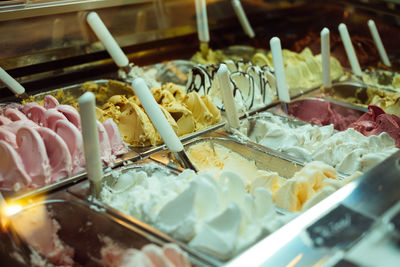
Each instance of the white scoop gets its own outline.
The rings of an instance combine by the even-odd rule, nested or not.
[[[290,102],[290,97],[288,87],[286,80],[283,60],[281,44],[280,40],[278,37],[274,37],[270,39],[270,44],[272,55],[274,67],[277,83],[278,95],[279,99],[283,102],[288,103]]]
[[[323,85],[325,88],[329,88],[332,86],[330,66],[330,34],[329,29],[325,27],[320,33],[321,37],[321,46],[322,66]]]
[[[390,67],[391,65],[390,61],[387,54],[383,44],[376,26],[374,21],[373,20],[369,20],[368,23],[369,28],[375,44],[377,48],[380,55],[382,61],[385,65]]]
[[[24,94],[25,92],[25,88],[18,82],[12,77],[2,68],[0,66],[0,79],[14,94],[19,95]]]
[[[183,146],[181,142],[166,118],[145,82],[142,78],[137,78],[132,82],[132,86],[135,92],[146,112],[150,118],[158,132],[170,151],[174,152],[178,152],[183,150]]]
[[[195,167],[190,161],[185,152],[182,144],[178,137],[154,98],[150,90],[147,86],[145,82],[142,78],[137,78],[132,81],[132,86],[135,92],[147,114],[150,118],[153,124],[159,133],[164,142],[170,151],[176,155],[176,159],[185,167],[197,171]]]
[[[351,40],[349,33],[345,24],[341,23],[338,27],[343,44],[349,61],[352,69],[353,73],[358,76],[361,76],[362,74],[361,68],[357,57],[353,46]]]
[[[218,79],[220,86],[225,109],[229,126],[229,127],[237,129],[239,128],[239,117],[237,111],[233,94],[233,90],[232,85],[230,81],[229,75],[229,71],[225,64],[221,64],[217,73]]]
[[[86,167],[88,178],[91,183],[91,188],[92,194],[96,197],[98,197],[101,191],[101,186],[103,175],[103,173],[100,150],[99,138],[96,119],[95,98],[94,94],[91,92],[85,92],[79,99],[79,107],[83,139],[86,164]]]
[[[198,36],[199,41],[203,43],[208,43],[210,39],[209,32],[208,22],[206,6],[206,0],[195,0],[196,16],[196,17]]]
[[[235,12],[239,20],[244,31],[250,38],[254,38],[255,36],[254,30],[252,28],[245,13],[240,1],[238,0],[232,0],[231,2]]]
[[[105,47],[108,52],[115,62],[119,67],[126,67],[129,65],[129,61],[127,57],[122,50],[110,33],[96,12],[90,12],[87,16],[87,21],[96,35]]]

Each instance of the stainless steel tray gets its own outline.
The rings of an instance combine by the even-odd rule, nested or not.
[[[88,181],[83,182],[71,187],[66,191],[77,197],[88,201],[99,209],[103,209],[120,223],[124,226],[131,226],[136,227],[143,231],[150,233],[165,242],[170,242],[178,244],[182,249],[188,253],[192,261],[201,266],[218,266],[222,265],[222,262],[211,257],[203,253],[193,249],[183,242],[179,241],[147,224],[108,205],[101,202],[101,200],[97,200],[90,196],[90,186]],[[163,173],[167,175],[178,175],[179,170],[166,166],[151,159],[148,158],[141,161],[130,164],[120,168],[119,171],[123,172],[135,169],[139,169],[144,171],[149,175],[155,172],[155,171]],[[111,185],[115,182],[115,178],[110,174],[105,174],[103,183]],[[142,168],[147,165],[152,167],[150,168]]]
[[[12,216],[12,222],[18,222],[20,215],[35,209],[41,209],[43,213],[48,213],[51,219],[55,219],[61,227],[57,233],[61,240],[74,249],[74,262],[80,266],[101,266],[97,260],[101,258],[100,250],[105,245],[101,238],[108,237],[122,247],[140,249],[147,244],[154,243],[160,245],[167,243],[168,241],[149,232],[139,226],[121,223],[117,218],[112,216],[103,209],[64,192],[48,199],[34,203],[25,207],[18,213]],[[31,225],[36,232],[49,231],[49,229],[42,229],[41,225],[36,223]],[[193,263],[201,265],[197,258],[189,257]],[[21,231],[28,231],[28,229],[21,229]]]

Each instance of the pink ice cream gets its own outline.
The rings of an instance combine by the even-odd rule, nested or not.
[[[40,253],[40,256],[36,255],[31,256],[32,266],[42,266],[43,260],[42,262],[41,255],[53,266],[74,266],[74,249],[70,247],[62,241],[58,235],[58,231],[60,230],[60,226],[58,222],[50,217],[50,215],[45,206],[39,205],[23,211],[11,218],[12,225],[20,237],[33,248],[36,252]]]
[[[369,105],[368,108],[369,111],[359,118],[356,122],[352,123],[349,127],[353,128],[361,133],[366,136],[374,135],[378,135],[384,132],[388,133],[396,142],[396,146],[400,148],[400,117],[393,114],[386,114],[379,106],[375,105]]]
[[[0,189],[16,191],[26,187],[31,188],[42,186],[84,170],[85,163],[79,113],[71,106],[65,105],[59,105],[57,100],[51,96],[46,96],[44,108],[35,102],[23,106],[13,104],[0,108],[0,158]],[[107,121],[104,125],[98,122],[98,127],[102,161],[109,166],[117,156],[127,152],[127,146],[119,135],[118,128],[112,120]]]
[[[350,124],[354,122],[359,118],[361,114],[357,111],[336,105],[334,110],[331,103],[326,101],[314,100],[308,99],[306,100],[301,100],[290,103],[289,108],[289,114],[301,120],[305,121],[322,126],[326,125],[333,124],[336,130],[346,130]]]
[[[183,252],[176,244],[167,244],[162,247],[152,244],[146,245],[140,250],[130,248],[128,249],[120,247],[119,245],[115,243],[108,237],[102,238],[105,245],[101,250],[102,261],[102,265],[108,267],[140,266],[153,267],[162,267],[166,266],[173,267],[189,267],[191,264],[185,252]]]

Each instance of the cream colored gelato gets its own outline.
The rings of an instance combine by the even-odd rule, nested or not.
[[[266,112],[259,114],[260,118],[251,122],[247,120],[242,122],[241,129],[235,133],[240,137],[288,154],[306,162],[316,160],[324,162],[332,166],[339,172],[350,175],[356,171],[360,171],[364,172],[376,165],[398,150],[395,146],[395,142],[388,134],[384,133],[377,136],[372,136],[366,137],[352,128],[339,132],[335,132],[332,125],[319,127],[308,124],[300,126],[296,125],[290,125],[280,117]]]
[[[361,78],[363,83],[364,83],[370,86],[374,86],[380,88],[384,87],[382,88],[390,89],[396,91],[400,91],[400,74],[398,73],[393,72],[384,70],[365,70],[362,74]]]
[[[247,188],[250,188],[250,186],[256,177],[267,174],[267,171],[259,170],[256,165],[254,160],[250,160],[227,148],[219,144],[213,144],[212,146],[210,141],[203,141],[190,146],[186,151],[191,161],[198,169],[202,173],[209,173],[218,178],[221,171],[232,171],[240,175],[244,179],[243,181]]]
[[[320,54],[315,56],[314,56],[309,48],[305,48],[300,54],[283,48],[282,53],[284,63],[286,79],[291,94],[296,94],[302,91],[297,89],[311,89],[322,85],[322,59]],[[257,53],[253,57],[252,61],[255,65],[262,66],[266,66],[273,68],[272,54]],[[343,69],[339,61],[335,57],[330,57],[331,75],[332,80],[338,79],[344,75]]]
[[[391,92],[377,88],[371,87],[366,88],[368,89],[360,88],[356,89],[353,96],[349,97],[343,97],[340,93],[334,92],[336,91],[332,89],[326,90],[329,96],[339,100],[362,106],[367,107],[371,104],[377,105],[383,109],[386,113],[390,114],[394,114],[400,117],[400,92],[394,93],[396,92]],[[365,96],[364,90],[366,92]]]

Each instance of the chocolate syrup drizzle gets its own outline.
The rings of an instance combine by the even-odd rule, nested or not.
[[[230,72],[230,80],[234,86],[233,94],[235,98],[239,96],[244,103],[247,110],[252,109],[256,103],[256,90],[260,90],[260,94],[262,98],[262,103],[267,104],[268,91],[274,90],[275,81],[271,82],[269,80],[274,78],[273,71],[267,66],[261,66],[263,67],[256,66],[249,62],[243,61],[238,61],[236,62],[229,60],[225,62]],[[216,82],[219,65],[198,65],[194,67],[189,75],[187,85],[187,92],[196,92],[200,94],[210,94],[210,91],[214,82]],[[239,79],[243,79],[249,83],[243,88],[239,88],[238,83],[244,82]],[[219,109],[224,110],[223,105],[217,105]]]

